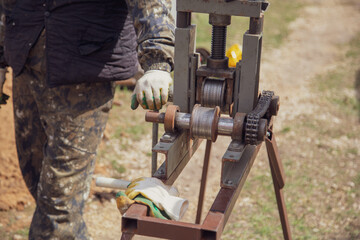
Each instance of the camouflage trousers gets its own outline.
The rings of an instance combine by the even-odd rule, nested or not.
[[[30,226],[29,239],[90,239],[82,216],[85,201],[88,196],[92,174],[94,169],[97,148],[100,142],[106,124],[114,93],[114,85],[110,83],[97,83],[72,85],[48,88],[46,83],[45,40],[44,31],[30,52],[24,71],[13,80],[13,93],[16,141],[18,156],[21,170],[27,186],[36,202],[36,209]]]

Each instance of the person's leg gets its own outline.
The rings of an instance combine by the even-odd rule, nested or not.
[[[89,193],[91,179],[94,168],[97,148],[101,140],[111,106],[114,92],[114,84],[109,82],[105,83],[99,83],[71,85],[52,88],[47,88],[44,52],[45,37],[42,33],[37,43],[31,51],[27,64],[32,79],[29,83],[31,93],[34,97],[39,114],[41,124],[46,136],[46,141],[43,147],[43,155],[41,172],[37,188],[36,208],[30,228],[29,239],[88,239],[88,233],[82,215],[85,201]]]
[[[33,80],[31,76],[26,69],[25,69],[21,75],[13,80],[13,104],[14,110],[15,132],[16,145],[20,168],[25,182],[30,192],[36,201],[37,197],[37,188],[41,170],[43,157],[43,147],[46,140],[46,136],[40,121],[40,117],[35,100],[29,89],[29,82]]]
[[[65,86],[49,89],[34,82],[34,91],[38,92],[37,102],[40,114],[48,140],[44,148],[44,159],[38,189],[37,206],[30,229],[30,239],[46,239],[50,238],[69,239],[87,239],[87,232],[82,216],[84,204],[89,192],[90,183],[95,163],[96,151],[101,139],[112,103],[113,93],[112,83],[82,84],[71,86]],[[43,76],[39,76],[40,82]]]

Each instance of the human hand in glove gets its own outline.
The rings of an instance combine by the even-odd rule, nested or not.
[[[6,68],[0,68],[0,104],[6,104],[6,102],[9,98],[9,96],[3,93],[3,86],[5,82],[6,78]]]
[[[144,109],[156,110],[160,110],[162,107],[162,105],[165,105],[168,99],[169,88],[173,81],[171,77],[169,72],[160,70],[148,70],[136,83],[135,89],[134,89],[131,101],[131,107],[134,111],[138,107],[139,103]]]
[[[188,205],[188,200],[178,197],[178,192],[176,188],[167,186],[161,182],[158,178],[140,178],[133,181],[128,187],[125,193],[128,198],[137,202],[142,197],[151,201],[150,205],[144,202],[142,203],[149,206],[153,216],[157,216],[158,213],[160,213],[165,217],[170,218],[174,220],[180,220],[183,215],[187,209]],[[126,210],[131,203],[132,202],[124,198],[118,198],[117,201],[119,210],[122,211]]]

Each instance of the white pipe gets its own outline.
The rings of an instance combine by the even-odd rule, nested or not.
[[[103,177],[97,177],[95,182],[96,186],[109,188],[120,189],[124,190],[128,188],[126,187],[132,182],[125,180],[118,179]]]

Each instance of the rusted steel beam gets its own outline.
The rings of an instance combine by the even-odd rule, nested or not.
[[[283,194],[283,189],[281,189],[276,181],[276,179],[274,167],[273,167],[271,161],[270,163],[271,173],[272,175],[274,188],[277,202],[278,209],[282,227],[284,239],[287,240],[292,240],[290,225],[288,220],[286,207]]]
[[[201,239],[202,232],[201,225],[169,220],[165,220],[152,217],[145,216],[144,213],[146,214],[147,210],[146,206],[138,204],[133,204],[122,217],[122,231],[126,233],[130,233],[142,235],[146,236],[157,237],[176,240],[180,240],[187,239],[192,240]]]
[[[211,150],[212,143],[211,140],[207,140],[206,143],[206,147],[204,159],[202,174],[200,189],[199,193],[199,197],[198,202],[196,219],[195,223],[200,225],[201,219],[202,210],[203,206],[203,202],[205,194],[206,184],[207,180],[207,176],[209,165]]]
[[[272,129],[269,129],[268,134],[265,140],[266,144],[269,161],[271,172],[274,188],[278,209],[279,214],[283,232],[284,240],[292,240],[291,234],[290,225],[288,220],[286,207],[284,198],[283,193],[283,188],[285,184],[285,177],[282,163],[278,153],[278,149],[274,134],[272,133]]]
[[[152,150],[165,155],[165,160],[164,162],[155,173],[153,176],[163,180],[166,185],[172,185],[177,178],[185,167],[188,162],[192,156],[199,146],[202,140],[198,139],[192,140],[187,132],[182,132],[179,136],[175,136],[175,140],[169,143],[160,141]],[[168,161],[168,159],[173,159],[173,161]]]
[[[249,152],[251,149],[251,153],[248,152],[245,156],[243,155],[239,161],[243,163],[240,165],[241,169],[235,168],[234,169],[240,176],[237,186],[234,188],[226,188],[222,187],[219,192],[209,212],[219,212],[224,214],[224,227],[230,215],[236,201],[239,195],[249,173],[254,161],[261,146],[261,144],[256,146],[252,146],[249,148]]]
[[[131,240],[133,238],[134,234],[135,233],[122,233],[121,239],[119,240]]]
[[[274,179],[278,185],[278,186],[281,190],[284,187],[285,183],[285,176],[281,159],[278,152],[278,149],[275,137],[271,130],[269,128],[268,133],[269,134],[265,139],[265,141],[269,160],[271,165],[272,165],[274,172]]]
[[[206,217],[202,225],[161,219],[145,216],[147,212],[147,207],[140,204],[133,204],[122,217],[122,225],[123,237],[131,237],[123,239],[131,239],[134,234],[153,237],[157,237],[176,240],[181,240],[185,239],[194,240],[207,240],[220,239],[221,234],[224,226],[224,214],[217,212],[210,212]]]
[[[204,221],[202,225],[202,239],[207,240],[216,240],[221,238],[221,235],[225,225],[224,220],[224,214],[219,212],[209,212]]]

